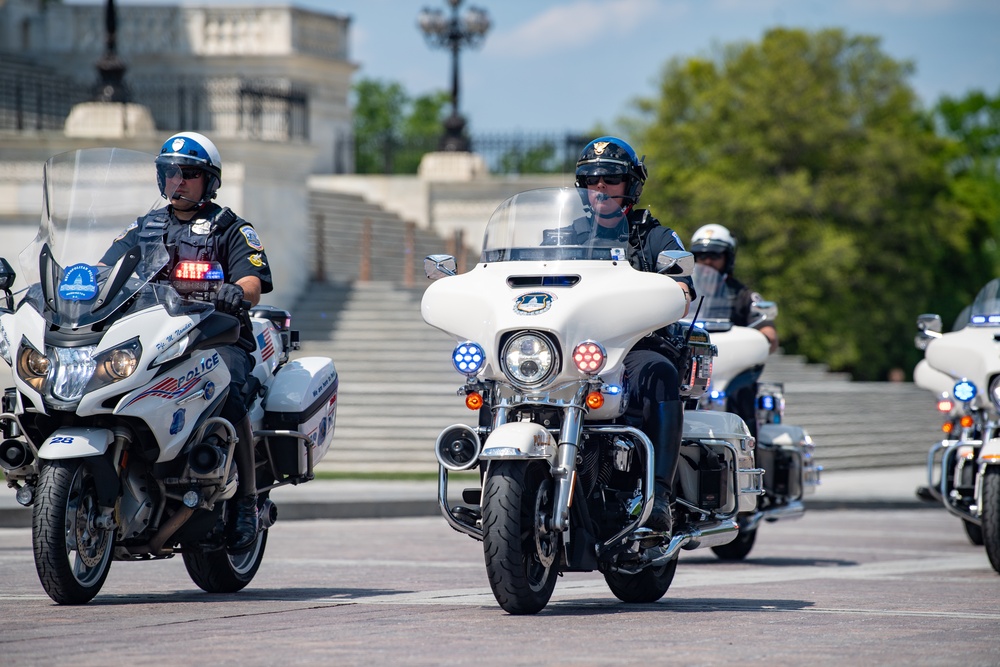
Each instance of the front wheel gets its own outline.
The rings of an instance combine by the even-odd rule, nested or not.
[[[982,528],[978,525],[968,520],[962,519],[965,531],[971,543],[976,546],[983,546],[984,542]]]
[[[554,590],[558,569],[560,539],[558,534],[546,529],[551,520],[553,497],[553,481],[546,463],[537,461],[528,463],[503,461],[493,464],[484,485],[482,510],[483,540],[486,568],[492,591],[499,605],[510,614],[535,614],[546,606]]]
[[[982,512],[982,527],[983,543],[992,567],[1000,574],[1000,467],[993,465],[985,467],[983,483]]]
[[[42,467],[37,487],[38,494],[32,511],[32,539],[35,565],[41,584],[48,595],[58,604],[85,604],[96,596],[108,576],[113,554],[113,530],[98,527],[98,519],[101,515],[95,481],[82,458],[49,462]]]
[[[718,558],[725,561],[740,561],[745,559],[752,549],[755,542],[757,528],[748,528],[740,521],[740,527],[736,538],[731,542],[711,548]]]
[[[605,580],[613,594],[623,602],[636,604],[657,602],[667,592],[675,575],[678,559],[674,558],[664,566],[649,567],[635,574],[614,572],[604,573]]]
[[[183,560],[188,573],[194,583],[207,593],[234,593],[240,591],[252,581],[263,560],[267,538],[267,530],[261,529],[258,534],[256,541],[248,551],[233,556],[224,549],[209,551],[192,550],[183,552]]]

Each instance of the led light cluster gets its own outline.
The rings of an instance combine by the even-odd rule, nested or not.
[[[485,360],[485,355],[482,347],[475,343],[466,341],[457,346],[453,352],[452,359],[456,369],[461,373],[471,377],[477,374],[483,367]]]
[[[975,385],[967,379],[963,379],[954,385],[953,392],[953,396],[958,400],[964,402],[971,401],[977,395],[977,389]]]
[[[575,364],[580,371],[587,374],[596,374],[603,368],[606,361],[606,355],[605,351],[601,345],[593,341],[584,341],[576,346],[573,353],[573,359]]]

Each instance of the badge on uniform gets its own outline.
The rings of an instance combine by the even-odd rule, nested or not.
[[[263,250],[264,248],[262,243],[252,226],[246,225],[240,228],[240,231],[243,235],[248,245],[252,248],[258,250]]]

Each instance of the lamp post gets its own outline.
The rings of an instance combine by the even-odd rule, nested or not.
[[[470,6],[463,16],[459,16],[459,8],[464,0],[445,0],[451,8],[451,17],[445,17],[441,10],[424,8],[419,14],[418,25],[430,47],[444,48],[450,50],[452,55],[452,73],[451,114],[444,122],[445,133],[441,141],[440,149],[444,151],[455,151],[468,152],[470,147],[468,138],[465,132],[465,119],[458,113],[459,83],[459,52],[464,47],[476,48],[481,44],[491,25],[487,12],[482,9]]]
[[[114,0],[107,0],[105,8],[106,48],[104,53],[97,64],[98,73],[100,78],[96,88],[96,100],[102,102],[128,102],[128,96],[124,81],[126,67],[117,54],[116,41],[116,13]]]

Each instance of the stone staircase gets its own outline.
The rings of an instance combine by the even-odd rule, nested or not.
[[[454,344],[449,337],[422,322],[419,305],[422,288],[404,289],[391,282],[361,282],[350,285],[314,285],[293,313],[293,326],[301,331],[303,344],[299,355],[329,356],[334,360],[340,376],[339,409],[333,444],[321,465],[322,469],[349,472],[431,472],[437,469],[432,449],[438,433],[447,425],[460,422],[474,425],[476,416],[455,393],[464,379],[452,369],[449,357]],[[931,442],[938,437],[940,425],[932,397],[912,384],[851,382],[844,374],[828,373],[822,365],[808,364],[800,357],[779,354],[771,356],[762,380],[783,383],[786,400],[785,422],[805,427],[816,443],[816,458],[827,470],[922,465]]]

